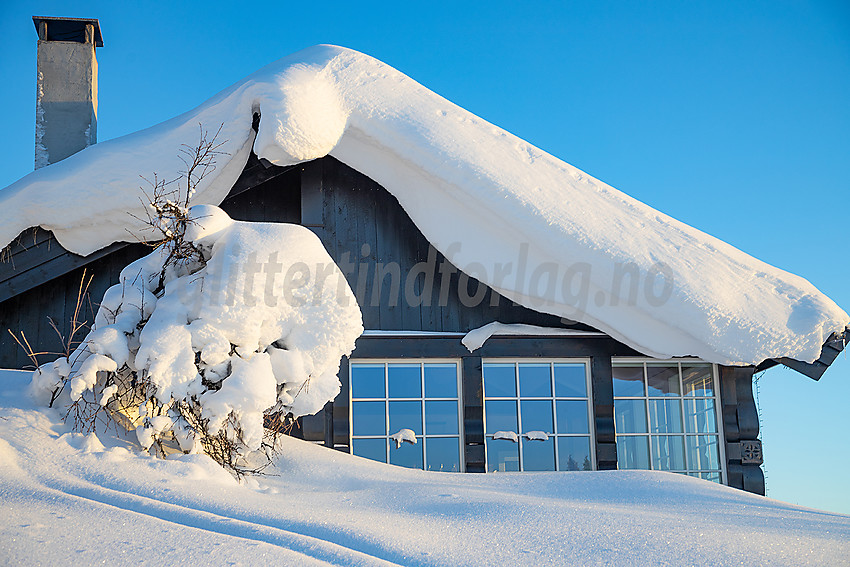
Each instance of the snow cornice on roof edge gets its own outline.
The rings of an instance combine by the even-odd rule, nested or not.
[[[241,172],[252,150],[262,159],[283,166],[331,155],[378,182],[394,195],[424,236],[457,267],[482,281],[507,298],[535,310],[584,322],[653,357],[695,356],[719,364],[757,364],[768,359],[786,358],[811,363],[817,359],[827,338],[844,330],[850,317],[806,280],[768,265],[728,245],[655,210],[440,97],[398,71],[364,54],[333,46],[315,46],[270,64],[193,110],[151,128],[99,144],[31,174],[0,191],[0,244],[7,244],[24,229],[38,225],[53,231],[62,246],[83,255],[117,241],[131,241],[145,232],[133,215],[145,218],[138,175],[174,178],[182,168],[177,149],[198,140],[198,123],[211,130],[222,124],[220,139],[227,140],[218,170],[199,186],[192,203],[220,204]],[[262,115],[256,137],[251,126],[254,113]]]

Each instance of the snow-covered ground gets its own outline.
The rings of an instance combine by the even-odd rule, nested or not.
[[[3,370],[0,381],[0,564],[141,564],[416,565],[591,565],[846,565],[850,559],[850,516],[806,509],[683,476],[664,473],[631,471],[473,475],[412,471],[369,461],[287,438],[283,456],[268,476],[256,477],[241,485],[203,454],[163,460],[149,457],[111,432],[90,436],[69,432],[56,411],[35,407],[25,393],[29,374]]]

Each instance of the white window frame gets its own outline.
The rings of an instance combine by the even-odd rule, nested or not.
[[[585,437],[589,439],[590,451],[591,470],[597,471],[596,450],[595,411],[593,403],[593,395],[591,375],[591,361],[589,357],[567,358],[542,357],[538,358],[523,358],[491,357],[482,359],[483,429],[485,433],[485,471],[489,464],[486,440],[493,438],[493,434],[487,434],[487,422],[486,401],[491,400],[517,401],[517,429],[522,429],[521,401],[528,400],[552,401],[553,432],[549,437],[554,437],[555,461],[555,472],[571,472],[560,469],[560,462],[557,439],[561,437]],[[520,391],[518,367],[515,372],[516,397],[487,396],[484,386],[484,364],[495,364],[517,364],[549,364],[552,396],[521,396]],[[582,400],[587,402],[588,434],[563,434],[557,433],[557,400]],[[580,364],[584,364],[587,397],[561,397],[556,395],[554,380],[554,364]],[[525,439],[521,433],[517,431],[518,438],[519,472],[524,472],[522,447],[524,442],[535,442]]]
[[[389,401],[419,401],[422,405],[422,434],[417,436],[417,442],[422,442],[423,464],[423,470],[428,470],[427,451],[427,438],[458,438],[459,460],[459,473],[466,472],[463,420],[464,411],[462,385],[462,360],[450,358],[357,358],[349,360],[348,371],[349,400],[349,451],[353,454],[353,439],[385,439],[387,444],[386,463],[390,464],[391,451],[395,448],[395,441],[389,437],[396,432],[389,431]],[[428,434],[425,428],[425,401],[458,401],[458,435],[448,434]],[[421,397],[407,398],[389,398],[389,391],[388,364],[420,364],[420,377]],[[457,388],[457,397],[425,397],[424,364],[454,364],[456,368]],[[351,385],[352,368],[357,365],[384,365],[384,390],[385,394],[383,398],[354,398]],[[385,435],[355,435],[353,427],[354,413],[353,409],[355,401],[360,402],[383,402],[385,409]]]
[[[621,433],[616,431],[616,415],[615,419],[615,440],[621,437],[646,437],[649,444],[649,470],[662,470],[653,468],[651,436],[679,436],[683,438],[685,453],[685,470],[664,471],[700,478],[700,474],[706,472],[720,472],[721,478],[721,484],[728,485],[728,475],[725,448],[725,439],[718,365],[694,358],[690,359],[658,359],[643,357],[612,357],[612,366],[644,365],[643,386],[644,396],[614,396],[614,400],[643,400],[646,414],[647,433]],[[720,463],[720,470],[690,470],[688,466],[687,444],[686,437],[711,436],[716,436],[718,440],[718,456]],[[717,433],[687,433],[684,421],[684,400],[713,399]],[[682,433],[652,433],[651,413],[649,407],[649,400],[665,400],[679,400],[683,429]],[[679,380],[679,395],[675,396],[653,397],[649,396],[648,378],[645,364],[656,364],[662,364],[677,365]],[[684,392],[682,374],[682,367],[690,364],[709,365],[711,369],[713,396],[686,396]]]

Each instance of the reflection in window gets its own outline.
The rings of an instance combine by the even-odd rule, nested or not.
[[[576,471],[581,470],[593,470],[593,464],[591,459],[590,446],[590,437],[568,436],[570,437],[559,436],[557,439],[557,450],[558,450],[560,470]]]
[[[486,439],[486,447],[488,472],[498,471],[503,472],[520,471],[519,458],[519,444],[506,439],[498,439],[488,436]]]
[[[646,404],[645,400],[619,400],[615,399],[615,422],[617,431],[632,433],[647,433],[646,408]]]
[[[676,436],[667,435],[663,436],[651,436],[652,448],[652,468],[655,470],[662,470],[669,471],[686,469],[684,454],[683,436]]]
[[[588,370],[586,362],[542,362],[538,361],[520,362],[484,361],[483,366],[486,455],[488,471],[515,471],[594,470],[591,440],[591,413]],[[516,435],[517,441],[502,438]]]
[[[612,368],[614,395],[616,397],[621,397],[644,396],[644,372],[642,366],[615,366]]]
[[[642,470],[649,469],[649,458],[647,438],[643,436],[618,437],[617,440],[618,468],[623,469],[638,469]]]
[[[421,369],[418,364],[387,364],[387,371],[388,378],[387,383],[390,398],[421,398],[422,384]]]
[[[398,363],[350,362],[350,370],[352,454],[400,466],[436,471],[458,472],[462,470],[458,363],[453,362],[407,361]],[[404,442],[397,443],[389,437],[403,429],[412,430],[417,443]]]
[[[712,364],[707,363],[637,362],[614,362],[612,369],[614,380],[614,404],[618,465],[619,469],[642,469],[672,471],[722,483],[723,474],[721,461],[715,384]]]

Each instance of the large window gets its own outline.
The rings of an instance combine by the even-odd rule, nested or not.
[[[724,459],[719,426],[717,384],[713,365],[699,362],[662,362],[635,360],[618,360],[613,363],[613,376],[616,437],[619,469],[661,470],[687,474],[720,483],[724,480],[722,463]]]
[[[376,362],[350,362],[351,422],[352,452],[356,455],[401,466],[436,471],[459,472],[463,470],[461,436],[461,413],[459,395],[459,364],[454,361],[426,361]]]
[[[484,360],[483,365],[486,454],[488,471],[516,471],[593,470],[595,457],[593,452],[589,373],[586,361],[520,361]]]

